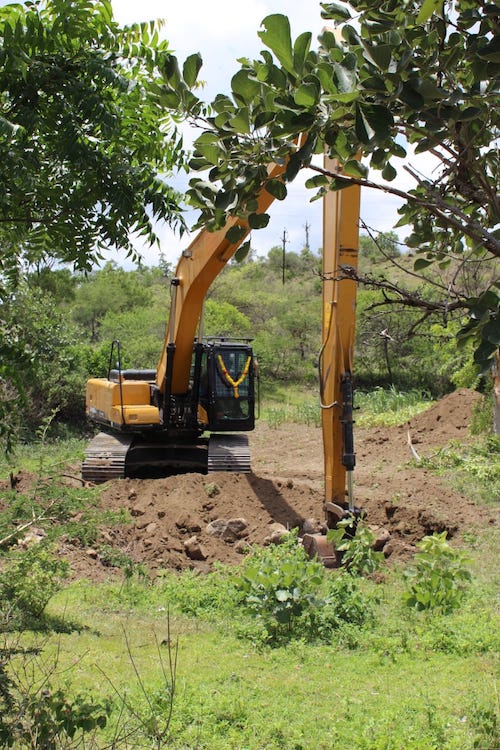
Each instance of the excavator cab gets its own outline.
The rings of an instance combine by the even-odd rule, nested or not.
[[[255,395],[253,354],[249,341],[218,340],[209,341],[205,344],[204,361],[205,369],[202,368],[202,374],[200,382],[200,404],[207,414],[208,430],[215,432],[236,432],[253,430],[255,425]]]
[[[255,429],[255,370],[253,353],[249,340],[214,338],[208,338],[201,344],[195,345],[192,368],[191,387],[192,393],[197,394],[198,406],[198,424],[201,431],[220,432],[244,432]]]

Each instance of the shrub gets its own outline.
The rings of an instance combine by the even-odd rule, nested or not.
[[[407,590],[404,595],[404,599],[407,606],[420,610],[438,610],[446,613],[458,608],[464,596],[466,585],[470,580],[471,576],[467,566],[468,561],[464,553],[451,547],[446,540],[446,530],[442,533],[424,537],[417,545],[420,551],[415,555],[414,566],[404,573]]]
[[[0,597],[2,601],[2,607],[7,607],[15,611],[23,617],[39,617],[42,613],[50,599],[60,588],[64,579],[68,576],[69,566],[67,562],[60,560],[53,556],[49,548],[42,545],[33,545],[14,556],[8,563],[0,575]]]
[[[373,551],[375,536],[363,519],[357,520],[350,516],[338,522],[337,528],[328,531],[328,540],[333,542],[335,549],[342,553],[342,564],[352,576],[360,576],[373,573],[379,568],[384,558],[383,552]]]
[[[235,584],[245,607],[256,616],[262,629],[258,639],[273,645],[296,638],[329,641],[333,633],[342,623],[349,622],[358,625],[363,624],[370,609],[356,586],[354,581],[343,574],[327,575],[322,563],[309,559],[304,549],[298,542],[296,533],[292,533],[284,543],[252,551],[243,564]]]

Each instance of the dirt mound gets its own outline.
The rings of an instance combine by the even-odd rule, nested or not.
[[[100,504],[107,509],[127,509],[133,522],[103,528],[97,549],[84,549],[66,543],[60,552],[70,560],[76,575],[101,580],[109,576],[121,553],[137,563],[144,563],[152,570],[163,568],[209,570],[216,560],[233,564],[241,560],[249,544],[264,544],[280,534],[282,528],[318,529],[323,521],[323,461],[321,429],[309,426],[292,424],[273,429],[261,422],[251,437],[253,474],[214,473],[209,475],[187,474],[152,480],[120,480],[109,483],[102,492]],[[491,521],[491,512],[477,507],[465,497],[454,491],[440,478],[413,464],[408,441],[408,426],[359,430],[356,435],[357,467],[355,474],[356,503],[366,510],[369,523],[380,528],[388,539],[383,550],[389,559],[398,561],[413,554],[416,542],[429,532],[447,530],[451,536]],[[468,428],[473,407],[480,395],[463,389],[446,397],[411,421],[409,428],[412,444],[424,458],[452,440],[469,440]],[[114,553],[104,556],[96,550],[104,544]]]

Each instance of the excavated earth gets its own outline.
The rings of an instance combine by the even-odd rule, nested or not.
[[[119,572],[99,552],[103,545],[125,554],[135,562],[145,564],[152,573],[160,568],[209,570],[216,561],[238,564],[250,544],[267,544],[281,535],[282,528],[299,527],[300,532],[320,528],[323,521],[323,460],[321,430],[313,426],[286,424],[274,429],[260,422],[251,438],[252,474],[215,473],[210,475],[186,474],[151,480],[125,479],[106,483],[100,497],[100,508],[128,511],[132,522],[100,527],[100,540],[90,549],[63,540],[59,553],[71,563],[74,576],[103,580]],[[414,448],[422,458],[431,456],[451,441],[473,441],[469,431],[472,409],[480,396],[473,391],[462,389],[447,396],[403,427],[356,429],[357,468],[355,474],[356,504],[365,509],[368,521],[379,537],[379,545],[390,562],[408,559],[414,552],[416,543],[426,534],[446,530],[450,538],[494,522],[492,508],[479,507],[451,487],[446,480],[414,464],[408,441],[408,429]]]

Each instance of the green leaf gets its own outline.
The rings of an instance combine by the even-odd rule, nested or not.
[[[248,241],[242,244],[238,249],[234,255],[234,259],[240,263],[245,260],[249,253],[251,249],[251,243],[249,239]]]
[[[308,179],[305,183],[305,187],[309,189],[317,188],[328,184],[329,180],[327,176],[322,174],[318,174]]]
[[[242,107],[237,110],[236,116],[230,119],[229,122],[230,127],[238,133],[249,134],[251,131],[249,120],[249,111],[247,107]]]
[[[234,245],[239,243],[246,235],[248,230],[245,226],[235,225],[230,227],[226,233],[225,237],[229,243]]]
[[[298,105],[306,107],[311,107],[317,104],[319,100],[320,91],[319,84],[315,84],[311,82],[301,84],[295,93],[294,98],[295,101]]]
[[[280,179],[271,179],[266,183],[265,188],[268,193],[278,200],[284,200],[287,196],[287,189],[285,183]]]
[[[419,271],[424,269],[433,264],[433,260],[428,260],[424,258],[419,258],[415,260],[414,265],[414,269],[415,271]]]
[[[377,136],[384,138],[388,137],[394,124],[394,119],[392,114],[388,108],[382,105],[372,104],[365,104],[363,105],[359,105],[363,112],[364,116],[370,127],[374,131]]]
[[[346,21],[351,19],[352,17],[347,7],[338,3],[320,3],[321,9],[322,7],[321,16],[322,18],[331,20],[340,21]]]
[[[352,93],[356,87],[356,73],[352,70],[344,65],[335,63],[333,67],[336,82],[339,93]]]
[[[254,97],[259,95],[261,90],[261,86],[259,82],[249,76],[248,70],[240,70],[232,77],[231,84],[232,91],[240,97],[247,103],[253,100]]]
[[[416,20],[417,24],[424,24],[431,16],[435,12],[441,7],[441,0],[424,0],[421,8]]]
[[[382,171],[382,176],[385,180],[389,181],[393,181],[396,177],[397,176],[397,172],[395,168],[389,163],[391,162],[387,162],[387,163]]]
[[[198,74],[202,66],[202,56],[198,53],[194,53],[185,60],[183,67],[183,77],[186,84],[190,88],[194,86],[197,80]]]
[[[343,172],[347,175],[359,178],[366,178],[368,170],[366,166],[355,159],[353,159],[346,162],[343,166]]]
[[[291,40],[289,19],[285,16],[281,14],[274,14],[268,16],[261,22],[266,31],[259,31],[258,35],[265,45],[271,49],[278,59],[283,67],[290,73],[295,73],[293,62],[293,54]]]
[[[310,49],[311,39],[311,32],[304,32],[295,40],[293,51],[293,61],[294,69],[300,74],[303,70],[305,62]]]
[[[171,54],[166,54],[163,63],[161,72],[165,80],[169,83],[172,88],[175,88],[179,86],[181,79],[177,58]]]
[[[392,45],[384,44],[376,44],[365,43],[364,47],[366,56],[372,61],[373,61],[378,68],[383,71],[387,71],[391,62],[393,50],[394,49]]]
[[[259,214],[253,213],[248,216],[248,223],[251,229],[259,229],[267,227],[270,219],[269,215],[265,213]]]

